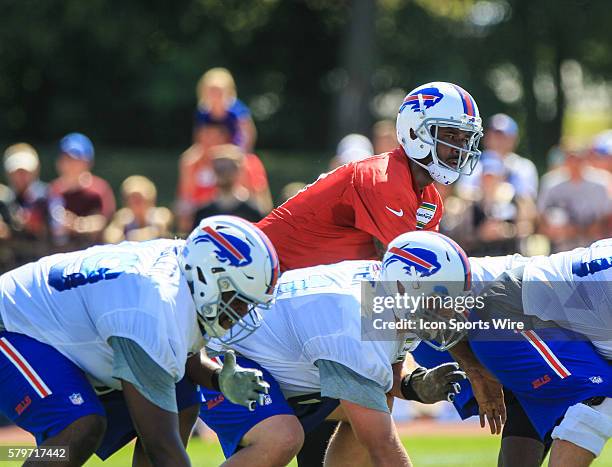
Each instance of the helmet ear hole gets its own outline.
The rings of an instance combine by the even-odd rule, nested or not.
[[[410,132],[410,137],[412,140],[416,140],[417,138],[417,136],[413,129],[411,127]]]
[[[202,283],[207,284],[207,281],[205,277],[201,268],[199,267],[197,267],[197,270],[198,278]]]

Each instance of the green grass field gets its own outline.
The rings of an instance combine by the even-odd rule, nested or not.
[[[445,436],[433,435],[431,436],[412,436],[403,438],[404,444],[415,466],[458,467],[489,467],[497,464],[497,452],[499,445],[499,438],[491,436]],[[188,450],[193,467],[208,467],[217,466],[223,462],[223,454],[218,444],[212,441],[205,441],[195,438],[190,441]],[[123,467],[131,465],[132,453],[131,443],[105,462],[94,456],[86,465],[90,466]],[[608,445],[599,458],[592,465],[601,467],[612,465],[612,447]],[[15,462],[1,462],[2,467],[15,467],[22,464]],[[297,462],[293,462],[291,466],[296,466]]]
[[[499,438],[491,436],[415,436],[402,439],[415,466],[443,467],[489,467],[496,464],[497,455],[499,444]],[[220,465],[224,459],[219,445],[215,442],[204,442],[198,439],[193,439],[190,443],[188,451],[194,467],[211,467]],[[88,466],[100,466],[121,467],[130,465],[131,459],[132,447],[128,446],[103,463],[96,458],[87,463]],[[602,467],[612,465],[612,447],[607,446],[602,455],[593,465]],[[297,466],[295,461],[291,466]]]
[[[489,467],[496,464],[499,438],[490,436],[437,436],[414,436],[403,439],[405,445],[415,466],[476,467]],[[194,467],[208,467],[217,466],[222,463],[224,459],[220,447],[216,442],[193,439],[190,443],[188,451]],[[105,462],[101,462],[98,458],[94,458],[88,462],[87,466],[123,467],[131,465],[132,445],[128,445]],[[593,465],[602,467],[612,465],[612,447],[607,446],[600,457]],[[8,467],[21,465],[19,463],[3,462],[0,465]],[[294,462],[292,466],[298,465]]]

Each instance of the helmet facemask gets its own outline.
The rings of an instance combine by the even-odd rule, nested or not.
[[[404,295],[408,289],[422,298],[421,305],[406,312],[402,313],[394,309],[396,319],[411,321],[415,324],[411,331],[427,344],[438,351],[446,351],[458,343],[467,333],[464,326],[459,331],[456,325],[451,325],[451,320],[458,322],[467,322],[466,314],[455,311],[450,305],[454,302],[445,286],[434,286],[430,293],[425,292],[432,284],[425,278],[421,282],[420,274],[413,269],[410,274],[415,279],[408,281],[395,281],[397,289],[394,294]]]
[[[415,163],[428,170],[434,180],[443,184],[452,184],[462,175],[471,175],[480,159],[481,151],[477,149],[482,133],[479,124],[469,121],[475,119],[464,115],[461,123],[455,120],[438,118],[425,118],[416,129],[414,133],[419,140],[430,147],[431,162],[427,165],[416,159],[412,159]],[[438,138],[438,132],[441,127],[457,129],[471,134],[467,147],[458,146]],[[458,151],[458,157],[456,165],[452,166],[440,159],[437,154],[438,143]]]
[[[456,324],[460,322],[467,322],[467,316],[463,313],[457,312],[453,309],[444,306],[444,299],[445,295],[435,293],[427,297],[426,304],[434,306],[422,306],[417,309],[414,314],[415,318],[421,325],[416,333],[428,345],[438,351],[446,351],[458,343],[467,333],[466,327],[461,327],[460,331]],[[428,326],[423,326],[423,323],[428,323]],[[456,321],[453,324],[451,320]]]
[[[257,310],[258,302],[238,292],[231,279],[222,275],[222,271],[215,271],[214,267],[211,273],[220,274],[219,278],[207,278],[201,267],[196,267],[194,272],[191,266],[185,265],[186,276],[188,285],[195,303],[198,322],[209,338],[216,338],[225,345],[233,344],[247,337],[261,325],[261,316]],[[206,300],[201,299],[208,296]]]

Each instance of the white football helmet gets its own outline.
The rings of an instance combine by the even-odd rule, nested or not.
[[[268,238],[260,229],[246,221],[234,216],[213,216],[202,220],[196,229],[188,236],[179,259],[179,265],[189,285],[196,308],[199,322],[210,339],[215,337],[225,344],[234,343],[246,337],[260,325],[260,317],[255,307],[262,304],[266,305],[271,302],[275,285],[279,275],[279,261],[274,248]],[[244,308],[243,313],[236,310],[240,306]],[[228,299],[226,292],[233,292]]]
[[[471,273],[469,260],[462,248],[449,238],[436,232],[415,231],[400,235],[390,242],[383,258],[382,269],[380,277],[385,293],[391,296],[407,294],[412,295],[420,301],[421,306],[413,309],[394,309],[396,317],[401,320],[416,321],[416,329],[411,330],[436,350],[446,350],[456,344],[465,335],[465,331],[460,332],[448,328],[449,319],[453,318],[462,321],[467,319],[465,314],[456,312],[453,308],[433,309],[422,305],[435,303],[435,300],[425,302],[426,297],[438,297],[451,301],[471,290]],[[447,329],[434,330],[424,329],[421,322],[446,322]]]
[[[476,102],[468,92],[455,84],[443,82],[431,82],[416,88],[406,96],[399,110],[396,126],[398,140],[408,157],[427,170],[435,181],[447,185],[455,182],[461,174],[471,175],[481,154],[477,146],[482,135],[482,122]],[[467,147],[457,146],[439,139],[437,130],[441,127],[453,127],[472,134]],[[437,143],[459,150],[459,158],[455,167],[449,165],[439,159],[437,153]],[[427,165],[421,161],[429,156],[433,159]]]

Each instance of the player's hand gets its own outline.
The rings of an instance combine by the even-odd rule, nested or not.
[[[234,352],[230,350],[224,353],[224,364],[219,375],[219,389],[230,402],[247,407],[251,411],[255,410],[257,404],[264,405],[264,395],[268,393],[269,384],[263,380],[263,375],[261,371],[254,369],[245,369],[236,364],[236,357]]]
[[[466,380],[466,374],[460,369],[458,364],[454,362],[442,364],[432,369],[419,368],[413,372],[410,378],[410,385],[422,403],[429,404],[444,400],[452,402],[461,389],[458,381]]]
[[[498,381],[483,368],[473,367],[466,371],[475,397],[478,403],[479,409],[480,423],[481,427],[485,428],[485,416],[490,428],[491,434],[500,434],[502,430],[502,426],[506,421],[506,410],[502,386]]]

